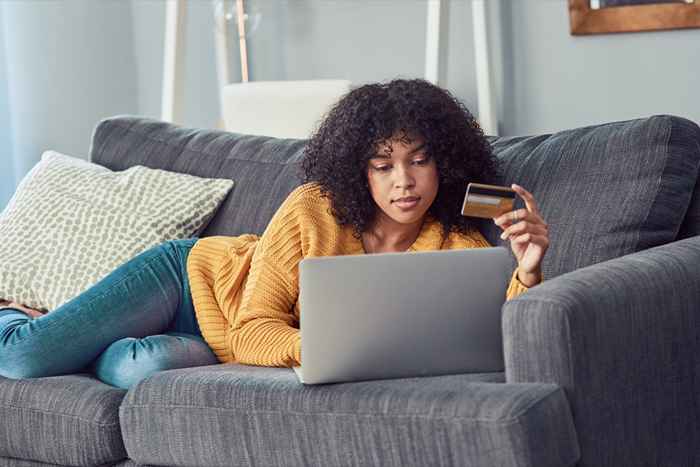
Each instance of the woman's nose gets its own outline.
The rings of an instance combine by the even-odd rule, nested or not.
[[[415,180],[409,169],[401,168],[395,170],[395,187],[412,186],[415,184]]]

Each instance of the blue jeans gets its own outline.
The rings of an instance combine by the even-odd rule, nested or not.
[[[117,387],[126,388],[157,371],[186,367],[217,364],[218,360],[203,339],[195,316],[186,269],[187,257],[197,238],[165,242],[142,253],[120,266],[89,289],[44,316],[34,319],[15,309],[0,310],[0,376],[17,379],[40,377],[91,371],[101,380]]]

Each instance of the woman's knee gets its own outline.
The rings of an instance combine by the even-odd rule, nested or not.
[[[127,389],[139,381],[157,372],[172,369],[217,364],[218,360],[206,343],[197,336],[180,333],[170,333],[140,338],[124,338],[113,343],[99,356],[93,364],[93,369],[97,377],[104,382],[122,388]]]

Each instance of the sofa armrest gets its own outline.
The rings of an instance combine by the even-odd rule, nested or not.
[[[504,352],[507,382],[553,382],[564,388],[571,407],[582,453],[580,465],[700,465],[700,400],[700,235],[583,268],[542,283],[503,305]]]

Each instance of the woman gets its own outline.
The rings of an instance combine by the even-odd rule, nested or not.
[[[213,237],[165,242],[133,258],[85,292],[46,315],[32,320],[30,311],[15,307],[0,312],[0,375],[15,379],[78,372],[88,366],[105,382],[125,388],[158,370],[227,362],[272,366],[293,366],[301,364],[298,291],[298,264],[304,257],[486,247],[490,245],[471,222],[459,212],[467,181],[493,182],[498,165],[479,126],[465,107],[451,93],[422,80],[395,80],[388,83],[363,85],[344,96],[331,110],[305,148],[302,170],[303,184],[291,193],[275,214],[262,236]],[[508,240],[518,263],[507,292],[509,299],[542,281],[541,264],[549,243],[547,227],[531,194],[517,185],[512,185],[527,206],[494,219]]]

